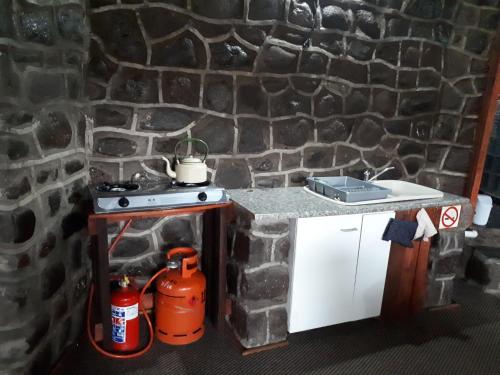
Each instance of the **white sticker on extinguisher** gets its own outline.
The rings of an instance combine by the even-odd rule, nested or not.
[[[123,307],[112,305],[111,304],[112,325],[112,340],[117,343],[125,343],[126,339],[126,324],[127,320],[135,319],[138,315],[138,304],[136,304],[131,306]]]

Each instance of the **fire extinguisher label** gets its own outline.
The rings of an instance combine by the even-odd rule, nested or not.
[[[113,305],[111,306],[112,320],[112,340],[117,343],[125,343],[126,339],[126,324],[127,320],[135,319],[138,315],[138,304],[126,307],[122,307]]]

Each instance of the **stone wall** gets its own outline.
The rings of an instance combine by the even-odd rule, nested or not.
[[[390,165],[397,167],[385,178],[401,178],[461,194],[469,166],[480,98],[485,86],[487,55],[498,17],[498,1],[446,0],[380,0],[360,1],[338,0],[181,0],[133,1],[91,0],[92,36],[87,91],[93,106],[92,138],[89,143],[91,181],[128,180],[132,178],[165,179],[163,155],[172,157],[173,147],[178,140],[188,136],[204,138],[210,146],[208,161],[210,177],[216,184],[229,188],[294,186],[303,184],[305,177],[319,175],[359,175],[365,167],[379,170]],[[147,233],[132,255],[111,261],[115,268],[123,271],[133,263],[141,273],[151,273],[158,258],[158,246],[169,242],[161,235],[162,224]],[[188,227],[188,233],[198,232],[199,228]]]
[[[88,42],[88,29],[82,0],[37,1],[33,0],[2,0],[0,7],[0,175],[0,307],[0,374],[46,374],[64,348],[81,333],[88,278],[88,263],[86,255],[86,241],[78,231],[87,224],[81,212],[83,191],[88,181],[88,164],[85,157],[85,135],[86,129],[85,106],[83,102],[83,73],[87,58]]]
[[[357,175],[361,169],[394,165],[397,169],[388,177],[412,180],[461,194],[468,169],[480,98],[484,88],[488,50],[498,18],[497,1],[393,0],[350,1],[344,0],[216,0],[134,1],[92,0],[92,36],[89,89],[95,115],[91,159],[93,179],[128,179],[136,172],[154,176],[163,175],[164,166],[158,156],[172,154],[173,146],[178,139],[188,136],[203,137],[211,147],[209,162],[213,182],[230,188],[291,186],[303,183],[305,176],[330,174]]]

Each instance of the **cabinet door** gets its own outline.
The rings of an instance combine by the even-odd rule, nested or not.
[[[352,320],[352,301],[355,282],[356,268],[362,220],[362,215],[349,215],[347,216],[320,217],[297,219],[294,223],[295,228],[291,230],[295,237],[291,239],[295,246],[292,264],[290,264],[291,281],[289,297],[289,333],[322,327]]]
[[[362,229],[359,250],[354,296],[353,299],[353,315],[352,320],[359,320],[380,315],[385,283],[391,242],[382,240],[383,234],[390,219],[395,217],[395,212],[383,212],[363,215]]]

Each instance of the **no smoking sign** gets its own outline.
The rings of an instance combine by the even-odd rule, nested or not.
[[[446,229],[453,228],[457,227],[460,219],[461,205],[457,206],[442,207],[441,216],[440,218],[439,229]]]

